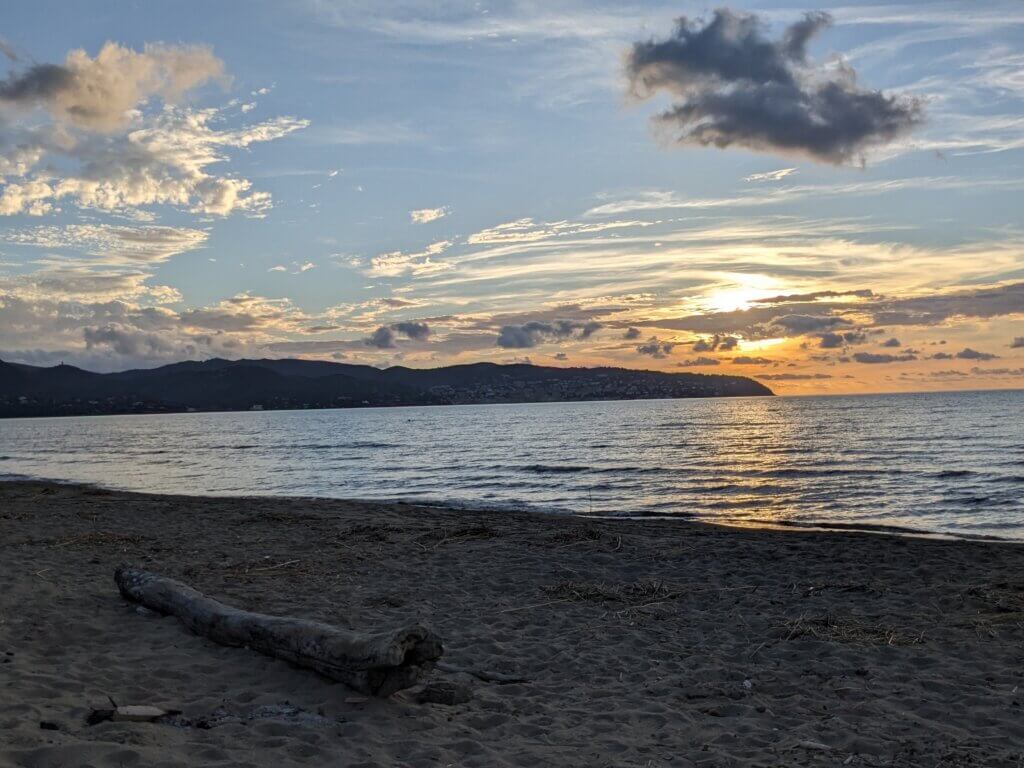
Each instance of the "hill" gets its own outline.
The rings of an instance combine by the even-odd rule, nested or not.
[[[766,386],[745,377],[648,371],[617,368],[557,368],[525,364],[505,365],[482,363],[421,370],[398,366],[382,369],[369,366],[295,359],[215,360],[175,363],[152,369],[137,369],[101,375],[68,365],[41,367],[0,362],[0,417],[238,410],[388,406],[773,395]]]

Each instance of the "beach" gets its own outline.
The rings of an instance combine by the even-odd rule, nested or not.
[[[0,765],[27,766],[479,766],[1016,766],[1024,760],[1024,546],[1008,543],[899,537],[871,533],[726,528],[682,520],[617,520],[339,500],[148,495],[38,482],[4,482],[0,492]],[[161,617],[123,601],[112,580],[115,566],[128,562],[177,579],[241,609],[314,619],[365,632],[417,621],[441,634],[446,653],[429,680],[453,682],[472,695],[464,704],[422,703],[417,688],[381,700],[243,648],[228,648],[191,634],[174,617]],[[90,711],[110,703],[181,710],[170,722],[85,724]]]

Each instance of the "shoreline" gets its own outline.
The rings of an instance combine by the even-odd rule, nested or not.
[[[951,541],[845,532],[751,530],[676,520],[618,520],[305,498],[163,496],[40,482],[0,482],[0,654],[0,764],[37,767],[56,765],[425,765],[494,766],[967,765],[1016,766],[1024,756],[1024,656],[1024,547],[984,541]],[[138,563],[241,608],[316,619],[363,631],[418,620],[444,638],[446,664],[526,679],[508,686],[438,669],[430,679],[467,686],[473,698],[457,706],[418,703],[416,690],[369,700],[303,669],[191,635],[174,619],[142,614],[119,599],[112,571],[121,562]],[[87,727],[83,719],[109,696],[121,704],[146,704],[181,710],[190,723],[214,717],[215,728],[112,722]]]
[[[627,523],[645,521],[670,521],[677,524],[693,524],[730,529],[762,531],[824,533],[856,533],[930,540],[981,542],[1024,545],[1024,540],[990,534],[956,533],[886,524],[800,521],[764,521],[751,518],[725,518],[710,520],[683,513],[608,515],[575,512],[545,505],[507,505],[425,499],[340,497],[308,495],[252,495],[229,493],[174,493],[159,491],[139,491],[107,484],[11,473],[0,473],[0,484],[38,483],[132,495],[147,495],[199,499],[273,499],[297,501],[330,501],[351,504],[412,506],[471,515],[477,513],[567,517],[582,520],[603,520]]]

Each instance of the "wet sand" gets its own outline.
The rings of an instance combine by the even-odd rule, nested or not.
[[[111,492],[86,487],[0,482],[0,765],[32,766],[539,766],[1014,766],[1024,765],[1024,545],[898,538],[864,533],[738,530],[670,520],[616,521],[311,499],[171,497]],[[526,679],[513,685],[488,682],[466,673],[436,670],[431,680],[465,683],[473,697],[464,704],[419,703],[416,688],[385,700],[369,699],[303,669],[191,635],[173,618],[143,613],[120,599],[111,576],[122,561],[178,578],[239,607],[369,629],[419,620],[445,638],[445,665]],[[84,723],[90,709],[108,706],[108,695],[120,704],[150,704],[184,712],[171,723]]]

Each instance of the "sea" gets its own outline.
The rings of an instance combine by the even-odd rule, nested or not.
[[[0,477],[85,482],[113,489],[175,494],[305,496],[392,500],[505,510],[529,509],[557,514],[628,517],[668,516],[735,525],[853,528],[1024,540],[1024,390],[851,396],[732,398],[77,417],[0,420]]]

